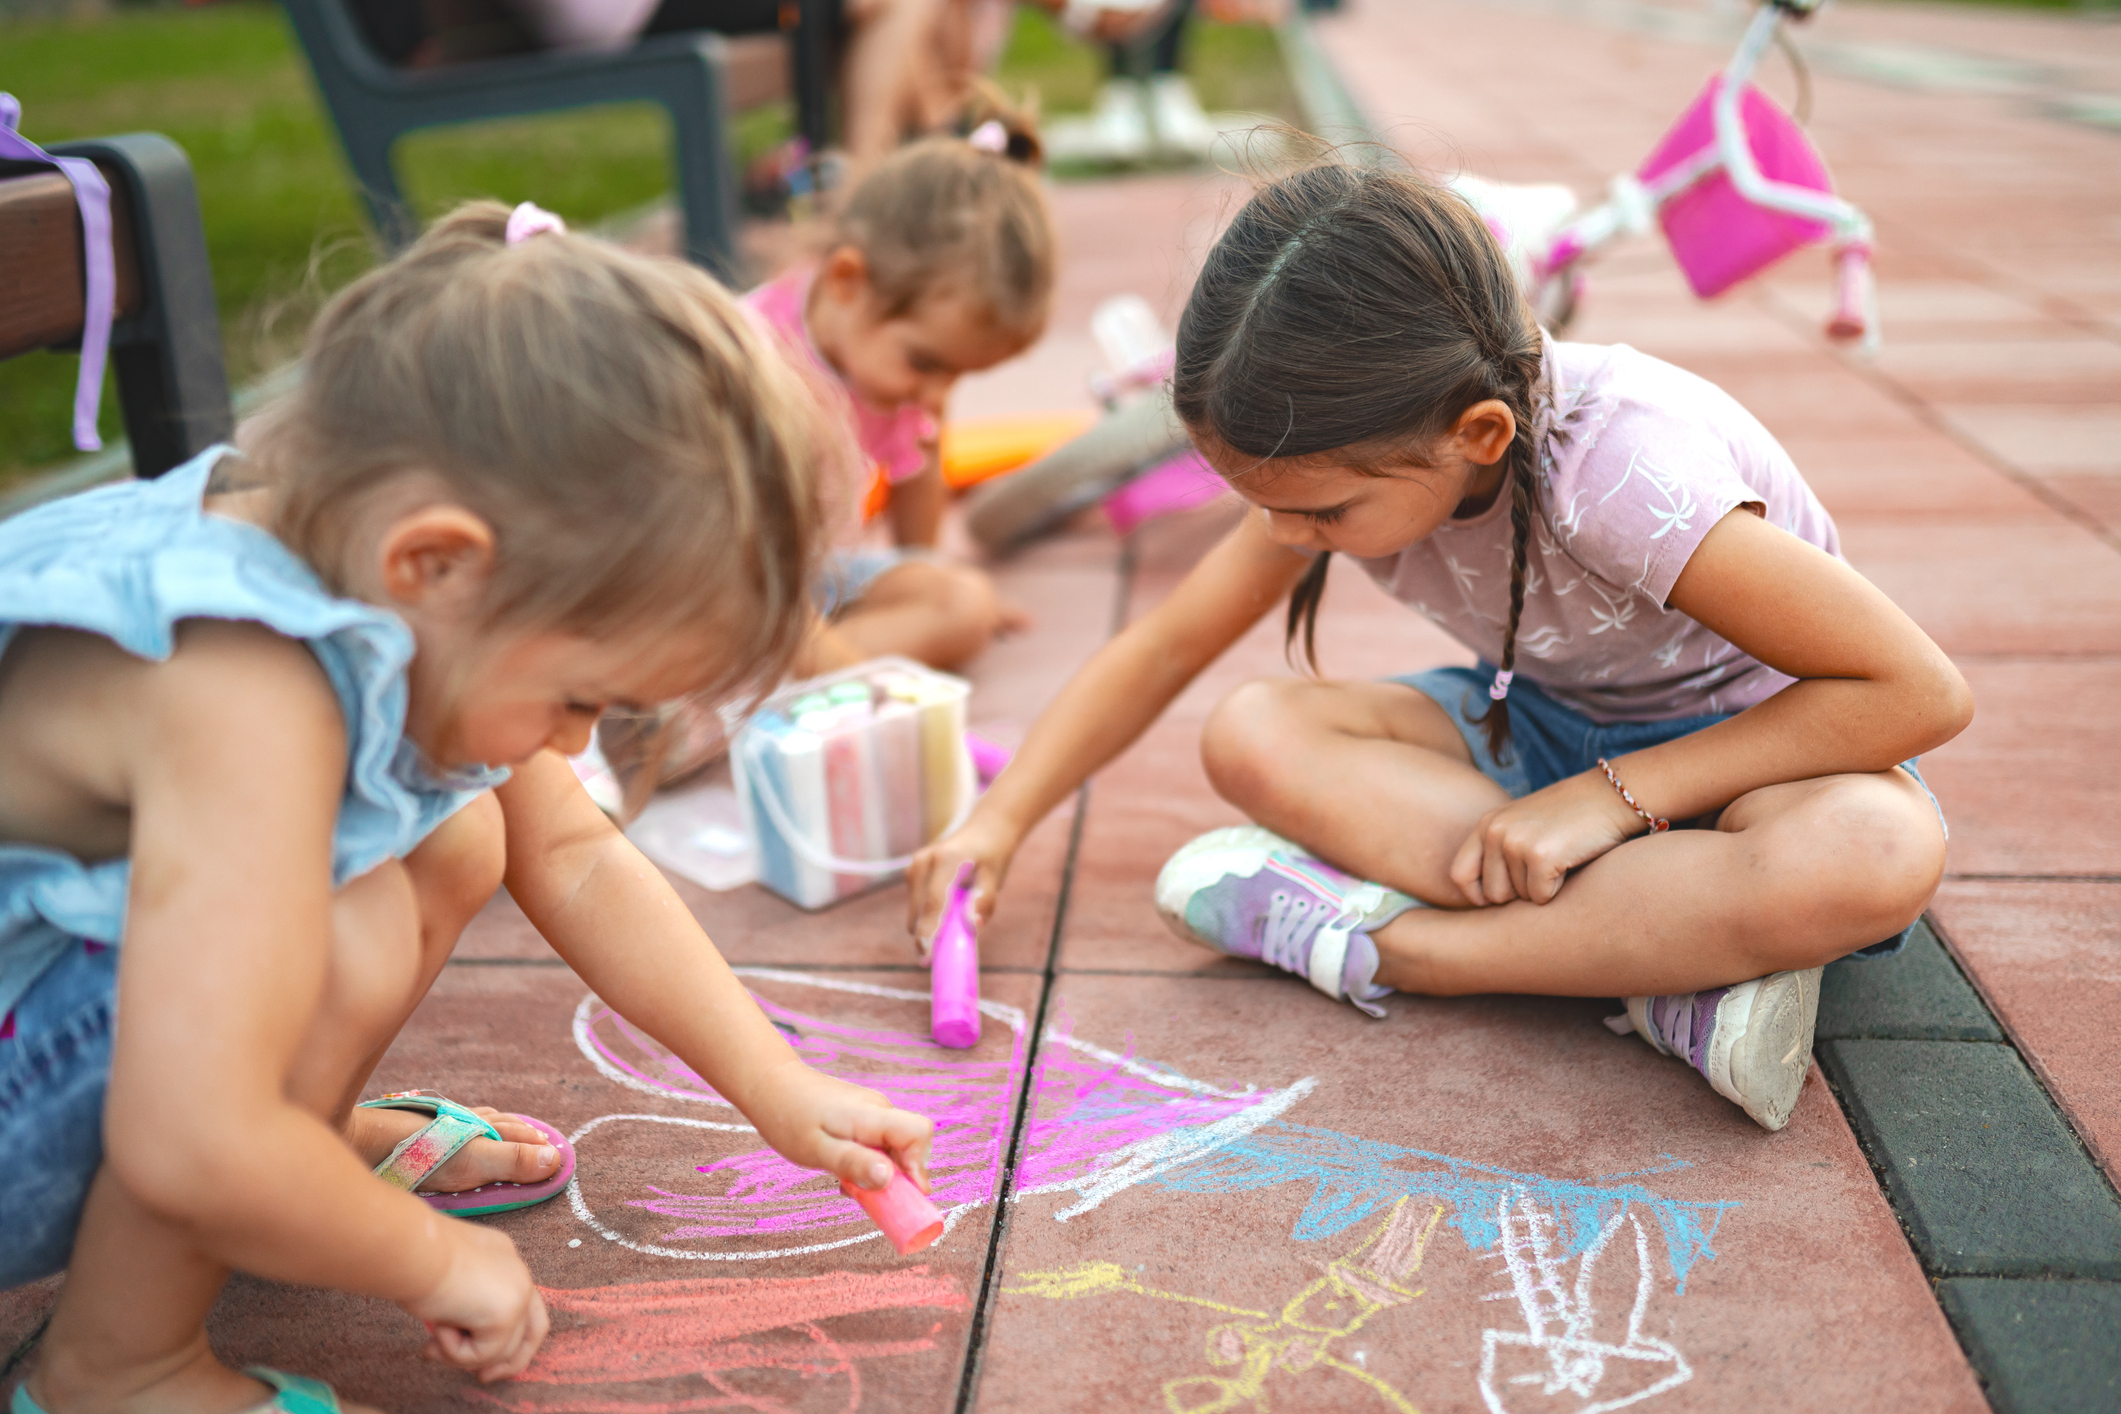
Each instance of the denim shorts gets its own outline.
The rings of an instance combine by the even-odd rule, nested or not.
[[[117,949],[88,941],[69,949],[39,977],[10,1013],[11,1033],[0,1037],[0,1156],[5,1156],[5,1202],[0,1204],[0,1290],[65,1269],[87,1194],[103,1155],[103,1113],[110,1069],[116,1005]]]
[[[1600,758],[1608,759],[1684,737],[1737,714],[1719,713],[1650,722],[1600,724],[1543,692],[1535,683],[1519,678],[1511,684],[1508,695],[1511,735],[1507,761],[1498,761],[1489,750],[1482,720],[1490,703],[1488,689],[1496,670],[1485,662],[1476,667],[1445,667],[1389,679],[1416,689],[1443,708],[1457,725],[1479,770],[1514,798],[1521,798],[1564,779],[1595,769]],[[1895,936],[1857,951],[1856,957],[1882,957],[1899,952],[1913,932],[1913,924]],[[1938,810],[1940,824],[1945,823],[1941,808],[1920,775],[1916,759],[1901,763]]]

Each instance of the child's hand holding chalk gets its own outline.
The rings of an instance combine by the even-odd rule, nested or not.
[[[933,1125],[927,1117],[892,1106],[883,1094],[822,1073],[794,1059],[764,1078],[743,1107],[765,1141],[793,1163],[831,1173],[846,1185],[868,1190],[886,1189],[896,1176],[922,1194],[929,1188],[928,1164]]]
[[[969,883],[967,920],[975,930],[985,925],[991,917],[1011,859],[1021,841],[1021,832],[1003,823],[995,813],[977,808],[964,827],[916,854],[908,872],[908,926],[920,955],[927,958],[948,906],[950,893],[967,864],[973,869]]]
[[[945,1226],[941,1212],[927,1196],[925,1183],[918,1186],[902,1172],[885,1161],[884,1166],[889,1169],[889,1180],[880,1188],[857,1187],[843,1178],[840,1185],[844,1194],[855,1199],[882,1231],[900,1255],[908,1255],[928,1247],[942,1235]]]

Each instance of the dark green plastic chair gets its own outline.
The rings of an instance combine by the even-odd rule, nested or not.
[[[410,70],[390,66],[371,48],[343,0],[282,0],[317,81],[378,234],[392,250],[408,245],[418,231],[392,167],[391,151],[407,132],[451,124],[621,102],[654,102],[669,112],[674,136],[674,175],[684,220],[686,256],[725,279],[733,278],[737,203],[727,107],[726,50],[721,36],[700,32],[652,37],[610,52],[542,52]],[[797,45],[798,89],[819,90],[806,47]]]

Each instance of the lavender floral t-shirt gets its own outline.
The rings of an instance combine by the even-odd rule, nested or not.
[[[1729,395],[1697,376],[1627,347],[1550,342],[1547,354],[1549,401],[1539,417],[1539,513],[1533,525],[1515,673],[1598,722],[1652,721],[1743,710],[1793,682],[1666,603],[1683,567],[1712,526],[1741,505],[1829,554],[1840,555],[1835,526],[1785,451],[1757,420]],[[1395,556],[1357,561],[1391,594],[1432,619],[1489,663],[1499,662],[1508,608],[1512,534],[1507,491],[1488,509],[1468,520],[1453,520]]]

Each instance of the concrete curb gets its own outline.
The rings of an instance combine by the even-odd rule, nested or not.
[[[1824,973],[1817,1058],[1957,1336],[1998,1411],[2070,1411],[2121,1405],[2121,1349],[2112,1338],[2121,1303],[2121,1198],[1927,918],[1901,954],[1888,960],[1844,959]]]

